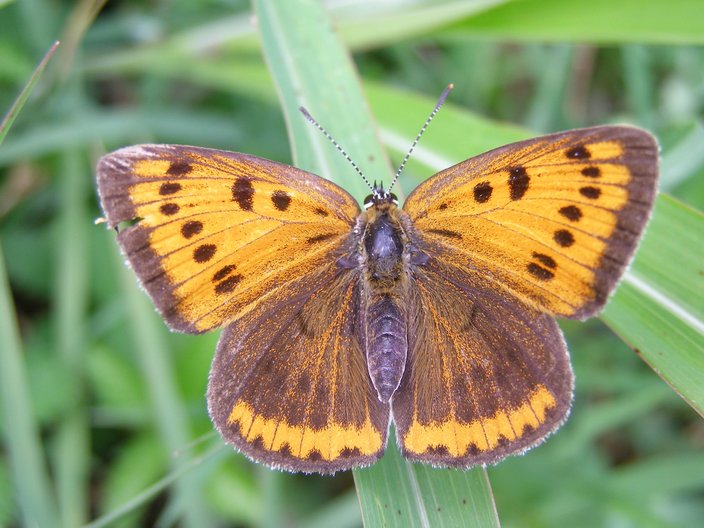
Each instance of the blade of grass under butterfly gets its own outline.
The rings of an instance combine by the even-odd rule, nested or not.
[[[12,298],[4,265],[4,259],[0,248],[0,333],[2,345],[0,349],[0,402],[2,408],[4,443],[12,473],[13,485],[15,492],[14,500],[18,502],[24,524],[28,526],[52,527],[57,525],[56,506],[51,491],[51,484],[45,463],[37,424],[34,420],[28,381]]]
[[[359,198],[368,191],[348,163],[317,130],[298,115],[298,105],[305,104],[318,121],[346,148],[351,156],[361,161],[362,169],[376,178],[383,177],[388,182],[390,172],[349,57],[333,30],[320,4],[309,0],[294,4],[267,0],[259,0],[254,3],[258,17],[263,47],[278,90],[287,121],[293,150],[299,166],[334,177],[341,184],[341,174],[351,174],[344,186]],[[435,469],[419,470],[399,457],[392,437],[386,455],[371,467],[354,472],[365,524],[370,526],[379,524],[398,525],[398,519],[403,519],[406,527],[421,512],[433,512],[425,517],[434,520],[436,525],[447,525],[466,514],[466,509],[461,501],[448,501],[438,513],[436,497],[454,497],[457,489],[477,502],[478,519],[489,520],[482,525],[496,526],[496,515],[488,482],[483,469],[477,469],[469,473]],[[432,108],[432,104],[417,116],[417,128]],[[395,505],[394,509],[377,508],[376,504]]]
[[[27,83],[5,116],[0,124],[0,145],[2,143],[9,130],[20,111],[23,107],[49,61],[59,45],[57,40],[47,52],[40,62]]]
[[[362,170],[375,178],[389,178],[390,170],[386,157],[377,139],[377,134],[349,56],[341,44],[321,6],[314,0],[305,0],[294,4],[262,1],[254,1],[259,22],[265,54],[283,108],[296,167],[316,173],[344,185],[347,190],[359,198],[369,193],[369,189],[347,161],[324,136],[301,115],[299,107],[304,106],[339,143],[349,154],[362,163]]]
[[[466,471],[434,468],[423,464],[412,464],[403,459],[392,438],[382,460],[373,466],[355,471],[355,479],[362,509],[365,526],[412,527],[444,527],[467,526],[490,527],[499,526],[499,521],[485,468],[476,468]]]

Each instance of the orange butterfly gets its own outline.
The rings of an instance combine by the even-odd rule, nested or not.
[[[572,399],[573,377],[565,343],[553,316],[584,319],[600,310],[628,264],[649,217],[656,191],[658,148],[653,136],[642,130],[623,126],[606,126],[563,132],[504,146],[450,167],[417,186],[400,209],[393,193],[375,185],[362,210],[346,191],[326,180],[296,168],[244,154],[184,146],[144,145],[124,148],[100,159],[97,188],[110,227],[133,223],[118,232],[118,242],[147,293],[172,329],[196,334],[225,325],[212,366],[207,397],[210,415],[225,440],[254,460],[289,471],[330,473],[372,463],[383,454],[392,417],[401,451],[410,460],[463,468],[500,460],[538,445],[566,419]]]

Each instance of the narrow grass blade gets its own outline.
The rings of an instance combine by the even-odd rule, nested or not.
[[[88,301],[89,277],[88,263],[87,232],[89,213],[85,210],[90,179],[85,162],[77,151],[70,150],[63,153],[60,176],[61,194],[60,198],[61,210],[59,225],[63,243],[57,245],[56,265],[57,277],[54,294],[56,350],[75,383],[73,390],[77,400],[71,411],[57,428],[54,456],[54,465],[56,469],[57,494],[63,526],[78,526],[84,523],[88,510],[87,493],[91,459],[89,421],[83,383],[85,377],[86,353],[84,317]]]
[[[14,498],[19,505],[25,526],[53,527],[58,525],[57,511],[51,491],[51,485],[42,450],[38,426],[34,419],[28,387],[28,382],[12,299],[4,264],[4,260],[0,249],[0,343],[0,365],[0,402],[2,409],[4,440],[12,472],[16,494]]]
[[[310,0],[295,3],[260,1],[254,2],[259,22],[265,55],[274,78],[286,121],[296,166],[319,174],[339,183],[345,182],[345,188],[359,198],[365,196],[369,190],[350,165],[320,132],[301,115],[299,107],[304,106],[341,145],[353,159],[358,159],[363,171],[373,178],[387,178],[391,170],[377,137],[376,129],[352,66],[351,60],[318,2]]]
[[[311,112],[362,166],[373,179],[389,178],[391,174],[348,55],[340,43],[319,3],[306,0],[295,4],[261,0],[255,2],[264,50],[277,86],[287,120],[293,150],[300,166],[335,178],[341,184],[341,174],[351,174],[345,186],[359,197],[368,192],[345,160],[317,130],[297,115],[297,107],[304,103]],[[420,512],[426,512],[428,521],[450,525],[452,520],[461,519],[466,512],[466,505],[452,497],[473,497],[477,505],[477,518],[493,520],[486,525],[496,526],[496,514],[484,469],[469,473],[427,468],[418,470],[400,458],[394,445],[390,445],[384,458],[371,468],[354,472],[364,520],[369,525],[375,518],[381,524],[395,524],[399,517],[409,523]],[[414,134],[433,105],[429,104],[417,117],[417,124],[410,133]],[[377,508],[376,501],[383,494],[394,508]],[[438,497],[449,497],[438,507]],[[479,478],[466,477],[479,474]]]
[[[410,463],[402,458],[392,437],[385,455],[378,463],[370,467],[354,471],[365,526],[412,527],[452,527],[456,526],[487,527],[500,526],[485,468],[475,468],[468,471],[436,469],[426,465]]]
[[[188,420],[175,383],[175,375],[163,337],[162,330],[156,325],[163,325],[143,293],[138,289],[131,271],[127,269],[122,260],[116,256],[115,263],[119,268],[124,290],[126,292],[131,324],[137,351],[136,355],[149,389],[155,426],[168,453],[172,454],[177,453],[192,440]],[[207,526],[209,517],[199,498],[199,485],[194,475],[189,475],[177,480],[174,484],[170,507],[175,507],[183,517],[183,525],[188,527]],[[171,460],[171,469],[177,470],[190,464],[191,457],[186,453],[181,453],[178,457]]]
[[[203,454],[192,458],[152,485],[115,510],[85,525],[84,528],[100,528],[113,525],[116,521],[132,512],[141,506],[147,505],[151,499],[171,486],[177,486],[179,481],[189,472],[191,472],[199,466],[219,456],[226,455],[223,444],[218,444]]]
[[[661,196],[657,202],[652,221],[631,268],[603,314],[603,319],[622,338],[676,391],[698,412],[704,416],[704,283],[701,276],[704,259],[704,215],[685,206],[666,196]]]
[[[59,45],[57,40],[51,47],[40,62],[27,83],[5,116],[0,124],[0,145],[2,143],[18,114],[23,107],[49,61]]]
[[[458,24],[456,34],[468,38],[480,37],[518,41],[532,40],[537,41],[584,42],[609,44],[630,42],[637,43],[699,44],[704,43],[704,3],[687,0],[623,0],[616,2],[609,0],[593,0],[589,2],[554,0],[527,0],[518,2],[510,2],[483,12]]]

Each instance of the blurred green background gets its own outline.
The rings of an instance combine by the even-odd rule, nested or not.
[[[8,374],[16,350],[18,370],[3,378],[0,465],[0,526],[21,525],[33,518],[38,525],[78,526],[122,508],[114,526],[361,526],[362,517],[351,473],[325,477],[282,474],[253,464],[223,445],[207,417],[204,394],[217,333],[194,337],[169,333],[123,264],[111,232],[93,222],[101,215],[95,197],[94,168],[98,156],[117,147],[141,142],[180,143],[235,150],[291,164],[291,150],[281,106],[258,39],[258,20],[248,3],[234,0],[92,1],[0,0],[0,110],[8,110],[53,40],[63,41],[0,148],[0,242],[9,291],[0,300],[0,345],[4,350],[0,367]],[[374,116],[379,119],[379,135],[395,166],[447,83],[456,86],[401,180],[406,193],[446,161],[452,164],[486,149],[527,135],[598,124],[627,122],[648,128],[659,137],[663,153],[661,189],[685,204],[671,202],[693,221],[685,261],[667,257],[661,275],[676,276],[679,268],[699,267],[698,283],[687,284],[694,312],[703,310],[701,212],[704,202],[704,6],[697,0],[586,2],[542,0],[503,1],[346,0],[324,4],[338,36],[348,48]],[[487,470],[498,514],[503,526],[696,526],[704,520],[704,425],[699,415],[599,319],[585,323],[563,322],[577,377],[576,401],[569,422],[544,445]],[[373,164],[335,133],[334,113],[346,113],[345,107],[315,114],[373,180]],[[700,332],[690,348],[704,357]],[[692,361],[693,379],[704,382],[704,375]],[[357,184],[353,170],[339,178]]]

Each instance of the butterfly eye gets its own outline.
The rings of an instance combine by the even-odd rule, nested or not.
[[[373,194],[371,194],[366,197],[365,198],[363,203],[365,211],[367,209],[368,209],[373,206],[375,202],[375,198]]]
[[[393,193],[389,193],[388,198],[392,204],[399,206],[397,205],[399,204],[398,197]]]

